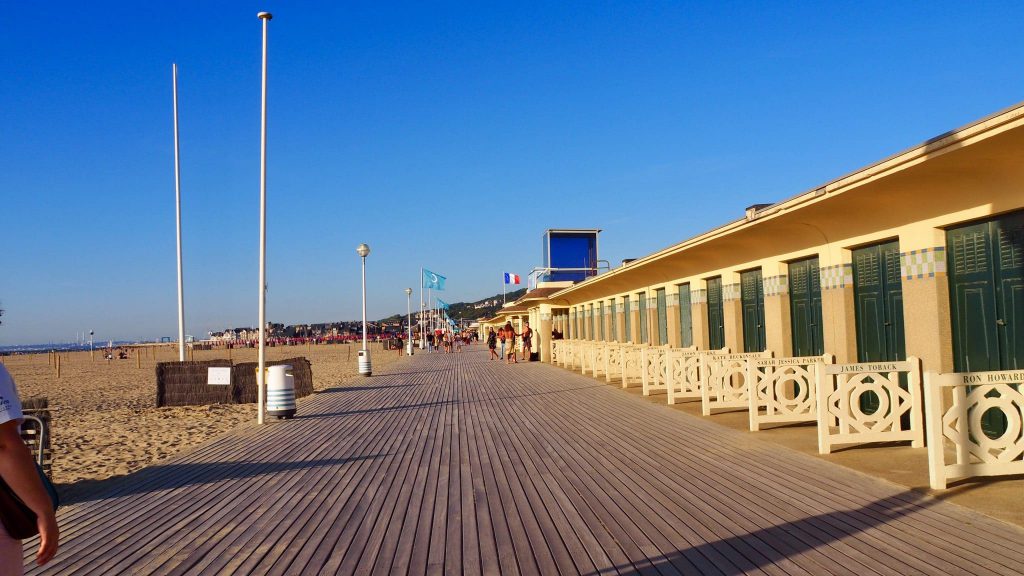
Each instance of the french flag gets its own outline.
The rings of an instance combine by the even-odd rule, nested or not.
[[[504,275],[504,284],[512,284],[516,285],[520,284],[521,279],[518,274],[512,274],[505,272]]]

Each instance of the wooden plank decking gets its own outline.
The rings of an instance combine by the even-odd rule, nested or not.
[[[1024,565],[1024,530],[759,440],[756,435],[738,432],[637,398],[592,379],[540,363],[509,365],[489,361],[479,347],[463,354],[422,354],[397,365],[394,371],[311,397],[300,404],[300,418],[236,432],[189,454],[139,472],[98,498],[61,510],[62,546],[58,559],[44,569],[29,569],[28,574],[659,574],[1020,574]]]

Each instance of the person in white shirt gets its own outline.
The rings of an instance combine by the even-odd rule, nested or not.
[[[36,557],[37,564],[42,565],[53,558],[58,548],[59,531],[52,502],[41,482],[30,451],[21,438],[19,429],[22,421],[21,405],[13,379],[4,365],[0,362],[0,476],[21,500],[36,514],[40,537],[40,544]],[[22,550],[21,541],[11,538],[0,523],[0,575],[23,575]]]

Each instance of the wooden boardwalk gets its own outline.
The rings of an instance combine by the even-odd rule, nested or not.
[[[141,471],[100,497],[61,510],[62,547],[57,560],[28,574],[729,574],[1021,574],[1024,569],[1024,531],[973,512],[759,440],[756,435],[724,429],[713,422],[650,403],[592,379],[540,363],[509,365],[489,361],[478,346],[459,355],[422,354],[397,365],[394,371],[311,397],[300,404],[300,418],[236,432],[189,454]]]

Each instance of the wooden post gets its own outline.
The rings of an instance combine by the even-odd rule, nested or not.
[[[141,350],[136,350],[136,354],[135,355],[137,362],[137,368],[141,368]]]
[[[56,362],[55,360],[56,366],[57,378],[59,379],[61,375],[61,360],[60,355],[56,355]]]
[[[93,361],[94,361],[94,349],[92,346],[90,349],[90,360]]]

